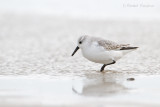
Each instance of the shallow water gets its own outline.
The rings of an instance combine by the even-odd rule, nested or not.
[[[113,106],[127,106],[131,105],[136,106],[159,106],[160,91],[159,80],[160,82],[159,76],[148,76],[144,75],[132,76],[114,73],[105,73],[100,75],[99,75],[94,78],[86,75],[86,78],[75,78],[77,79],[70,78],[56,79],[51,76],[40,75],[24,76],[19,77],[7,76],[0,78],[0,99],[1,105],[10,106],[20,106],[24,105],[31,106],[53,106],[51,105],[58,106],[88,106],[90,105],[95,107],[104,105],[104,106],[108,105]],[[128,78],[134,78],[134,80],[128,80]]]
[[[159,39],[160,29],[159,31],[160,21],[122,21],[106,20],[100,21],[74,20],[49,16],[23,15],[3,14],[0,18],[0,53],[1,51],[0,58],[0,99],[1,105],[12,106],[52,106],[94,106],[96,107],[109,105],[112,106],[128,106],[132,105],[139,106],[160,106],[159,100],[160,98],[159,84],[160,64],[159,54],[160,52],[159,48],[160,44]],[[86,34],[96,36],[123,43],[130,43],[131,45],[140,47],[139,49],[125,56],[114,65],[106,67],[103,73],[99,72],[100,68],[103,65],[90,62],[84,58],[82,56],[80,51],[76,53],[74,57],[70,56],[76,46],[77,39],[81,34]]]

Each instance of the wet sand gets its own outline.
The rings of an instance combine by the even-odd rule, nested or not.
[[[159,100],[160,98],[160,85],[159,87],[160,67],[159,48],[160,44],[159,40],[160,30],[160,21],[134,21],[106,20],[80,20],[47,16],[29,15],[21,15],[1,14],[0,21],[0,53],[0,106],[6,107],[11,106],[42,107],[57,106],[64,107],[62,106],[74,107],[91,106],[96,107],[103,106],[120,107],[143,106],[147,107],[154,106],[160,106]],[[128,54],[120,60],[114,65],[106,67],[103,73],[99,72],[100,68],[103,65],[90,62],[84,58],[82,56],[80,51],[76,53],[74,57],[70,57],[72,52],[76,46],[78,36],[82,35],[84,34],[101,37],[121,43],[130,43],[131,45],[141,47],[136,51]]]

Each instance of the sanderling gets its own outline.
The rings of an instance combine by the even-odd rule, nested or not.
[[[78,40],[78,45],[72,54],[72,57],[80,47],[81,51],[82,49],[82,53],[85,58],[91,61],[96,63],[100,63],[103,64],[103,65],[100,70],[101,71],[103,71],[106,66],[108,65],[115,64],[117,60],[118,60],[123,56],[129,52],[130,52],[138,48],[139,47],[132,47],[128,45],[130,44],[118,44],[114,42],[107,40],[102,39],[100,38],[87,36],[85,35],[86,36],[81,36]]]

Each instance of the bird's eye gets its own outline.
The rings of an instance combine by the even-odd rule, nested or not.
[[[81,40],[79,43],[80,44],[82,44]]]

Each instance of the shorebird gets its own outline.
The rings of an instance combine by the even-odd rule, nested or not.
[[[132,47],[128,44],[119,44],[112,41],[102,39],[102,38],[88,36],[84,35],[86,36],[81,36],[78,40],[78,45],[72,54],[72,56],[76,53],[78,49],[81,49],[82,51],[83,56],[87,59],[93,62],[103,64],[103,65],[100,70],[102,72],[107,65],[115,64],[117,60],[118,60],[124,56],[126,54],[132,51],[137,49],[139,47]]]

